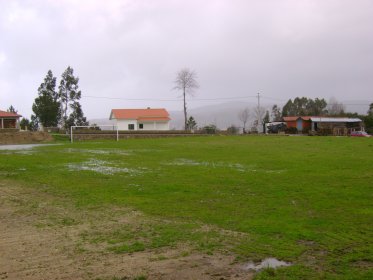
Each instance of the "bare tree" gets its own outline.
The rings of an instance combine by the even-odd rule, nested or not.
[[[276,105],[278,104],[274,104],[272,108],[271,116],[273,121],[277,122],[281,121],[282,117],[281,112],[281,108]]]
[[[261,107],[255,107],[254,113],[254,117],[256,121],[254,124],[254,126],[257,126],[258,133],[259,132],[262,130],[258,128],[261,128],[263,124],[263,120],[266,113],[266,112],[265,108]]]
[[[193,96],[193,93],[195,89],[199,88],[199,84],[196,80],[196,72],[192,71],[187,68],[184,68],[177,73],[177,77],[175,81],[176,86],[173,88],[182,91],[183,102],[184,108],[184,129],[187,130],[187,112],[186,99],[186,95],[190,95]]]
[[[339,103],[337,99],[333,97],[331,98],[330,98],[327,106],[328,114],[334,116],[343,115],[345,111],[345,107],[343,103]]]
[[[246,124],[248,121],[250,116],[250,112],[249,108],[247,108],[243,109],[243,110],[239,112],[238,116],[239,120],[243,122],[243,133],[246,133]]]

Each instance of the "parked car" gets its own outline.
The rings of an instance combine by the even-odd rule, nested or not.
[[[370,137],[372,136],[367,133],[368,132],[362,131],[354,131],[352,132],[351,132],[350,136],[355,137]]]

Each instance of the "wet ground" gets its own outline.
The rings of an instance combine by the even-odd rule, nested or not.
[[[259,271],[266,268],[276,268],[284,266],[289,266],[292,264],[282,261],[278,260],[275,258],[265,258],[261,263],[257,264],[255,264],[252,262],[247,263],[243,268],[246,270],[252,270]]]
[[[36,147],[47,146],[58,145],[56,144],[20,144],[18,145],[0,145],[0,150],[27,150],[32,149]]]
[[[153,279],[162,280],[180,279],[223,280],[249,280],[253,278],[254,272],[243,269],[242,264],[235,262],[235,256],[218,254],[208,255],[192,250],[187,244],[138,252],[118,254],[106,251],[104,246],[85,242],[82,234],[86,232],[92,232],[98,229],[114,227],[116,223],[126,223],[130,225],[141,219],[141,215],[125,209],[107,209],[97,212],[81,212],[74,208],[56,206],[55,197],[20,186],[8,181],[0,180],[0,279],[26,279],[30,280],[45,279],[100,279],[104,280],[121,279],[137,279],[142,276],[149,280]],[[72,217],[80,223],[68,225],[53,222],[59,215]],[[51,215],[56,217],[49,219]]]

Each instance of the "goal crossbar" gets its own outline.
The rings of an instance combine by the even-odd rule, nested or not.
[[[87,126],[71,126],[70,129],[70,133],[71,143],[73,143],[73,132],[74,128],[95,128],[100,127],[98,128],[108,127],[112,128],[113,132],[114,130],[116,134],[116,141],[119,141],[119,133],[118,126],[116,125],[89,125]]]

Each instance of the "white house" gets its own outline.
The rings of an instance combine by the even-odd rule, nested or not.
[[[169,114],[166,109],[161,108],[159,109],[153,109],[148,107],[147,109],[111,109],[110,120],[115,120],[118,130],[169,130],[169,123],[170,119]]]

